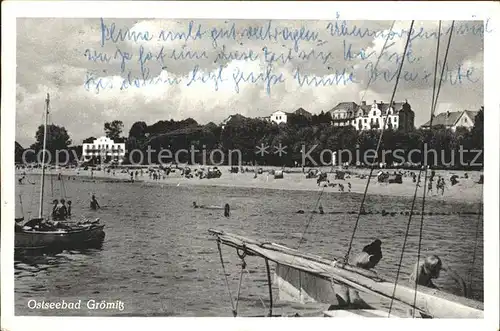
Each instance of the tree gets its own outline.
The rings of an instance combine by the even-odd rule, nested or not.
[[[471,128],[471,133],[474,146],[474,147],[482,150],[484,147],[484,107],[481,107],[481,108],[476,116],[474,120],[474,125],[472,129]]]
[[[104,125],[104,130],[106,134],[107,137],[114,140],[118,140],[119,139],[123,129],[123,122],[118,120],[115,120],[111,122],[106,122]]]
[[[71,144],[71,140],[67,131],[63,126],[58,126],[50,123],[47,127],[46,150],[53,152],[58,149],[60,150],[65,149]],[[35,135],[36,141],[31,147],[37,151],[43,149],[43,144],[44,126],[40,125]]]
[[[67,131],[63,126],[59,126],[52,124],[47,125],[46,150],[51,154],[51,160],[55,162],[56,151],[67,150],[69,145],[71,144],[71,140]],[[44,130],[44,126],[40,125],[35,135],[36,142],[30,147],[37,152],[43,149]],[[64,162],[64,153],[61,153],[59,161]]]
[[[23,162],[23,156],[24,148],[17,142],[15,142],[15,161],[16,163],[20,163]]]

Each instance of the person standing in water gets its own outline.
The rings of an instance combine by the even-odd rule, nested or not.
[[[72,203],[69,199],[67,209],[67,216],[70,217],[71,217],[71,213]]]
[[[64,220],[66,219],[68,215],[67,208],[65,201],[65,199],[61,199],[60,202],[61,202],[61,206],[59,210],[59,218],[60,220]]]
[[[96,210],[101,207],[100,206],[96,199],[94,194],[92,194],[92,196],[90,204],[90,208],[94,210]]]
[[[53,202],[52,215],[52,219],[56,220],[58,216],[58,209],[59,201],[56,199],[54,199]]]

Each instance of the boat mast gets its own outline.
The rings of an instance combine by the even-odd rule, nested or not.
[[[43,208],[44,188],[45,165],[45,163],[46,141],[47,135],[47,122],[49,109],[49,105],[50,99],[49,100],[49,95],[47,92],[46,104],[44,118],[44,133],[43,137],[42,162],[41,186],[40,195],[39,214],[39,218],[43,218]]]

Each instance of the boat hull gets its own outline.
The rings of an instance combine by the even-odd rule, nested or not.
[[[15,236],[15,250],[41,250],[50,249],[59,250],[90,247],[101,247],[105,234],[103,229],[105,225],[93,225],[76,229],[53,231],[16,231]]]

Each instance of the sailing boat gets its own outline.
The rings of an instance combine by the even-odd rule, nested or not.
[[[234,305],[221,251],[221,244],[234,248],[242,262],[242,275],[246,264],[244,258],[249,255],[262,258],[266,265],[269,295],[269,312],[267,316],[273,316],[273,293],[269,261],[275,263],[274,284],[279,286],[279,295],[281,300],[305,303],[313,302],[329,304],[329,308],[318,312],[316,316],[333,317],[407,317],[408,310],[421,313],[422,317],[443,318],[484,318],[484,308],[482,302],[421,286],[413,288],[400,284],[383,279],[371,271],[349,265],[347,260],[354,235],[352,237],[348,252],[344,260],[331,260],[274,243],[262,242],[216,229],[208,229],[209,234],[215,236],[233,310],[233,315],[237,316],[237,303]],[[435,99],[433,94],[431,110],[431,124],[439,93],[439,88]],[[392,104],[404,60],[402,60],[390,104]],[[371,177],[370,173],[358,216],[362,213],[364,200]],[[377,148],[378,153],[385,124],[384,122]],[[454,23],[451,30],[445,57],[445,63]],[[409,35],[403,54],[406,54],[410,37]],[[354,294],[348,301],[344,298],[347,289],[348,296]],[[414,200],[415,201],[418,184],[416,185]],[[441,22],[439,22],[439,33],[441,33]],[[413,21],[408,31],[412,31]],[[425,200],[425,184],[424,186],[424,204]],[[386,304],[390,302],[389,310]]]
[[[45,180],[45,152],[41,166],[41,184],[39,202],[39,210],[38,217],[29,220],[21,224],[25,219],[15,219],[15,250],[19,251],[32,250],[58,250],[80,248],[100,246],[105,236],[104,230],[104,225],[99,224],[99,219],[93,220],[86,220],[75,225],[67,225],[60,222],[53,222],[43,216],[43,211]],[[43,150],[46,151],[47,127],[47,121],[50,99],[48,94],[47,94],[44,118]]]

